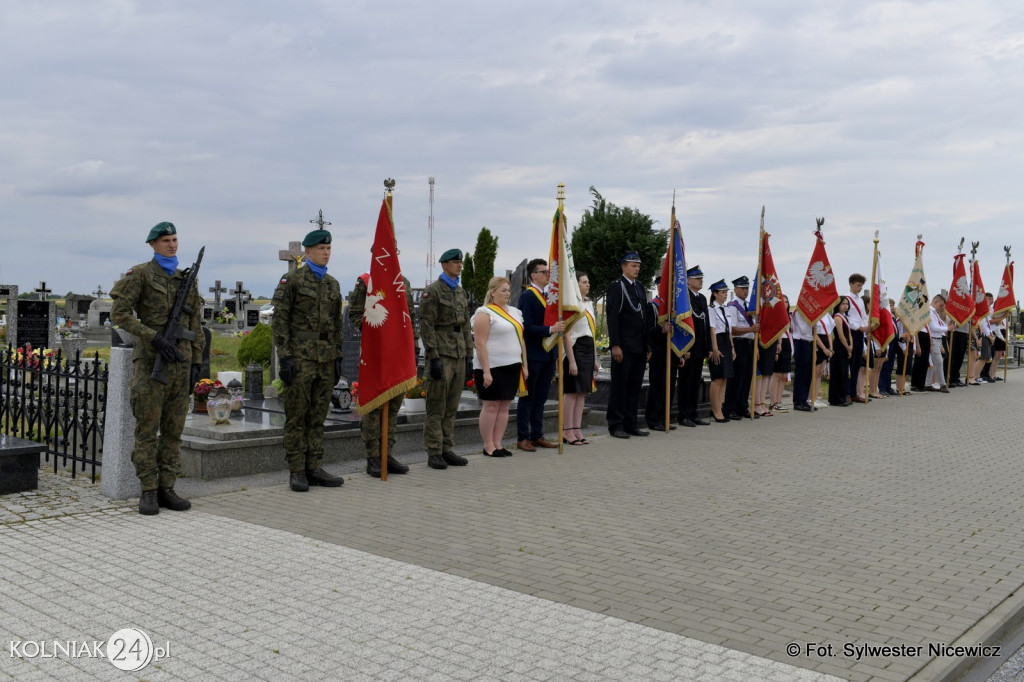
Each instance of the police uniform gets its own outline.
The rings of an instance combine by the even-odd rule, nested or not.
[[[383,404],[367,414],[362,415],[360,427],[367,458],[367,475],[380,478],[381,474],[381,463],[380,452],[382,433],[382,424]],[[404,401],[405,394],[401,393],[388,401],[388,459],[387,470],[389,474],[406,474],[410,468],[395,459],[392,454],[396,440],[398,414]],[[361,328],[366,298],[368,273],[358,279],[348,299],[349,322],[357,328]],[[415,351],[418,355],[419,341],[419,333],[415,322],[416,314],[409,281],[403,276],[404,287],[410,316],[413,327]]]
[[[650,332],[651,314],[644,287],[636,280],[631,281],[624,274],[612,281],[607,291],[605,308],[610,348],[619,347],[622,353],[622,362],[612,362],[609,402],[607,410],[607,422],[610,434],[615,437],[644,436],[649,435],[638,428],[638,407],[649,346],[648,336]],[[639,257],[634,251],[620,259],[620,265],[631,262],[640,263]]]
[[[645,417],[648,428],[657,431],[665,431],[665,411],[666,355],[669,335],[665,332],[662,325],[657,323],[659,312],[659,299],[655,298],[648,303],[653,324],[649,326],[648,340],[651,353],[648,364],[648,388],[645,409]],[[669,361],[673,368],[677,365],[678,360],[672,352]],[[673,380],[670,387],[669,406],[675,391],[675,383]],[[675,373],[674,368],[671,375],[674,380]],[[669,430],[675,430],[675,426],[671,425]]]
[[[339,282],[322,268],[322,276],[318,276],[316,265],[308,260],[303,266],[282,276],[273,296],[274,314],[272,324],[273,337],[280,361],[280,375],[286,386],[282,395],[285,411],[285,419],[283,443],[290,474],[290,487],[297,492],[305,492],[310,484],[334,487],[342,485],[343,479],[322,470],[324,451],[324,423],[330,408],[330,399],[339,374],[342,354],[342,299]],[[331,234],[323,229],[308,233],[302,243],[307,248],[331,243]]]
[[[451,286],[443,275],[424,289],[420,299],[420,332],[424,347],[428,369],[426,386],[426,410],[424,430],[425,443],[428,454],[428,467],[442,470],[449,465],[459,466],[467,464],[466,459],[453,453],[455,418],[462,391],[466,381],[473,374],[471,365],[473,344],[471,332],[468,296],[460,285]],[[442,255],[439,262],[462,261],[462,251],[451,249]]]
[[[723,411],[727,418],[750,418],[749,402],[753,368],[755,334],[751,332],[738,333],[736,329],[752,327],[753,323],[746,312],[746,299],[735,298],[726,305],[726,311],[732,331],[732,341],[736,356],[733,366],[733,377],[727,381]],[[734,288],[749,288],[750,283],[746,275],[731,281]]]
[[[194,282],[185,302],[191,312],[185,312],[179,319],[180,324],[194,334],[192,340],[183,340],[166,352],[163,373],[168,382],[164,385],[150,377],[160,346],[164,342],[162,334],[168,323],[177,295],[188,274],[177,268],[177,257],[167,258],[155,254],[153,260],[131,267],[111,291],[112,302],[111,321],[138,338],[133,351],[134,372],[131,383],[131,404],[136,423],[132,461],[141,484],[140,513],[149,515],[158,513],[160,506],[180,511],[190,508],[190,503],[174,494],[173,487],[180,472],[180,446],[194,375],[197,380],[205,340],[201,328],[202,299]],[[164,236],[177,235],[173,223],[162,222],[152,228],[146,240],[148,244]],[[169,360],[175,349],[185,358]]]

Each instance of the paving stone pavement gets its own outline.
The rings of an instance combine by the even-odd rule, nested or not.
[[[1024,582],[1024,510],[1018,502],[1024,473],[1019,421],[1024,381],[937,393],[922,394],[807,414],[795,412],[757,421],[708,426],[624,441],[603,437],[561,454],[517,452],[511,459],[472,458],[470,466],[438,472],[421,467],[385,483],[357,475],[341,490],[318,489],[304,496],[282,486],[202,498],[197,506],[204,511],[289,531],[753,654],[854,680],[939,679],[953,671],[961,657],[929,654],[928,645],[983,644],[1022,605],[1019,590]],[[921,652],[859,656],[845,645],[922,646]],[[791,642],[801,651],[793,658],[786,651]]]

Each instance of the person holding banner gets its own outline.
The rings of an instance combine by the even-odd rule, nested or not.
[[[948,325],[946,321],[945,310],[946,298],[940,294],[936,294],[932,299],[931,312],[931,319],[928,326],[928,331],[930,339],[930,356],[931,364],[928,390],[945,393],[950,393],[946,385],[943,358],[943,340],[948,330]]]
[[[649,432],[638,429],[639,401],[647,359],[649,355],[648,331],[651,321],[646,291],[638,280],[641,262],[639,255],[634,251],[623,256],[620,260],[622,275],[611,283],[607,291],[605,308],[612,359],[610,396],[607,412],[607,421],[610,434],[617,438],[628,438],[632,436],[648,436]]]
[[[853,342],[853,349],[849,365],[850,378],[849,383],[849,394],[853,402],[866,403],[869,399],[864,395],[865,377],[865,334],[870,330],[868,314],[861,296],[861,292],[866,281],[866,277],[858,272],[850,275],[849,279],[850,293],[846,296],[850,302],[850,308],[847,319],[851,330]]]
[[[544,436],[543,414],[557,362],[555,349],[546,350],[543,342],[546,337],[564,330],[565,324],[562,319],[551,325],[545,325],[547,302],[545,290],[550,281],[550,269],[545,259],[533,259],[526,265],[530,284],[520,297],[518,303],[522,316],[528,364],[526,383],[527,395],[520,398],[517,410],[517,448],[532,453],[537,447],[548,448],[558,448],[557,443],[547,440]]]
[[[698,416],[697,408],[700,391],[703,381],[703,369],[704,361],[711,347],[708,301],[700,292],[703,282],[703,273],[699,265],[687,269],[687,283],[694,333],[694,341],[688,352],[684,354],[679,371],[678,392],[679,424],[688,427],[695,427],[699,425],[710,425],[709,421]]]
[[[510,406],[520,389],[525,390],[525,382],[527,358],[523,332],[522,315],[518,309],[509,307],[511,284],[507,278],[498,276],[489,281],[484,303],[474,314],[472,325],[476,352],[474,358],[474,378],[482,405],[479,428],[483,443],[483,455],[491,457],[512,457],[512,452],[504,448],[501,443],[507,426]]]
[[[666,370],[666,349],[672,330],[672,323],[667,321],[651,326],[648,339],[651,352],[648,364],[648,386],[645,410],[645,417],[648,428],[653,431],[665,431],[665,387],[667,373],[672,377],[668,400],[670,405],[675,393],[675,368],[670,374]],[[660,294],[656,293],[649,303],[650,312],[654,320],[659,319],[661,304]],[[668,360],[674,368],[678,365],[678,360],[674,354]],[[656,285],[660,284],[662,277],[658,276],[655,280]],[[676,425],[670,425],[668,430],[676,430]]]
[[[564,427],[563,443],[580,446],[589,444],[581,430],[585,395],[594,391],[594,379],[598,366],[598,360],[595,340],[596,326],[593,304],[587,298],[590,291],[590,281],[586,272],[577,270],[576,277],[583,302],[585,320],[581,320],[572,326],[562,340],[565,350],[565,356],[562,369],[563,374],[564,418],[571,426]]]
[[[712,417],[716,423],[728,423],[734,416],[723,414],[723,405],[728,381],[734,377],[734,363],[738,355],[733,345],[730,316],[727,311],[726,299],[728,292],[728,287],[723,279],[711,285],[710,289],[713,298],[709,311],[709,320],[711,328],[711,349],[708,363],[711,382],[709,391]]]

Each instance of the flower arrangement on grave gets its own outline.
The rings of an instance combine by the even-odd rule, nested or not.
[[[13,358],[15,366],[34,371],[51,367],[57,354],[57,350],[53,349],[47,349],[33,348],[29,342],[22,347],[15,349]]]
[[[421,377],[417,379],[417,383],[406,392],[405,398],[410,399],[425,399],[426,392],[425,391],[425,380]]]
[[[352,399],[353,405],[358,405],[359,381],[352,381],[349,388]]]
[[[215,321],[219,324],[229,324],[235,320],[235,316],[226,306],[216,314]]]
[[[211,392],[218,388],[222,388],[223,384],[218,380],[212,380],[208,378],[204,378],[195,384],[193,392],[197,403],[205,403],[209,398]]]

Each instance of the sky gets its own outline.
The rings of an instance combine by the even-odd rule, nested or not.
[[[277,252],[303,237],[321,209],[335,238],[329,270],[347,291],[367,265],[385,177],[396,178],[394,211],[404,273],[419,287],[440,270],[428,261],[429,184],[434,176],[434,252],[473,248],[481,226],[499,237],[496,271],[512,268],[524,258],[546,257],[557,184],[564,183],[570,229],[591,204],[590,185],[612,203],[637,208],[668,229],[673,192],[690,263],[702,266],[707,283],[754,274],[761,206],[784,292],[795,298],[813,246],[815,217],[825,216],[824,237],[842,291],[849,272],[870,274],[875,230],[890,287],[904,283],[913,263],[915,237],[923,234],[925,273],[947,288],[958,241],[980,242],[978,256],[987,288],[996,289],[1005,263],[1004,244],[1021,250],[1024,82],[1024,5],[1015,2],[723,1],[404,2],[117,0],[0,2],[0,281],[33,290],[42,280],[57,294],[109,290],[121,273],[153,256],[144,239],[151,226],[166,219],[178,226],[182,267],[206,246],[200,281],[203,293],[217,279],[269,297],[285,267]]]

